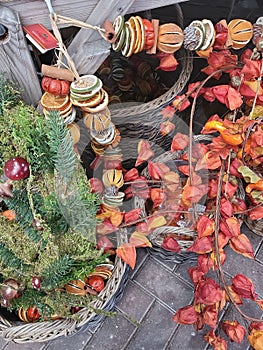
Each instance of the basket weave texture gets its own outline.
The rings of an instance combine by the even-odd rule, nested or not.
[[[98,326],[106,315],[102,313],[97,313],[93,310],[107,311],[111,311],[119,299],[122,295],[128,276],[128,266],[117,256],[112,276],[107,282],[106,286],[99,294],[98,298],[95,298],[90,304],[90,308],[84,308],[72,317],[53,321],[47,321],[31,323],[12,322],[0,315],[0,336],[5,339],[10,341],[11,340],[17,343],[44,342],[54,339],[60,336],[65,336],[70,335],[79,330],[82,326],[86,325],[87,328]],[[124,228],[117,231],[117,244],[120,245],[127,242],[127,232]]]
[[[196,254],[186,251],[192,244],[198,233],[187,227],[167,226],[163,226],[153,230],[148,237],[152,244],[152,247],[148,250],[151,255],[165,259],[166,261],[170,261],[179,264],[190,260],[194,260],[197,258]],[[169,234],[174,234],[178,237],[177,241],[181,249],[181,253],[177,253],[166,250],[161,247],[164,237]],[[166,152],[159,156],[154,159],[154,162],[164,163],[165,164],[169,162],[178,160],[182,152],[180,151],[170,153],[172,152]],[[141,198],[136,196],[134,199],[134,208],[142,208],[142,217],[147,216],[145,205],[145,200]],[[202,142],[206,141],[209,142],[213,138],[209,135],[195,135],[194,138],[194,143]],[[237,194],[240,199],[245,199],[245,192],[243,186],[242,181],[238,181],[238,185]],[[147,178],[149,178],[149,174],[146,167],[141,174]],[[239,216],[240,226],[243,221],[243,217]],[[209,172],[207,170],[205,176],[209,176]]]

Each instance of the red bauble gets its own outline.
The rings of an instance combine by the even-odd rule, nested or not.
[[[103,278],[99,276],[92,276],[90,277],[89,277],[88,281],[88,285],[94,289],[94,290],[98,292],[102,291],[105,285]]]
[[[4,165],[4,175],[11,180],[21,180],[29,177],[30,175],[30,171],[28,162],[24,158],[20,157],[16,157],[9,159]]]

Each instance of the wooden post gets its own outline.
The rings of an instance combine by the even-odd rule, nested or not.
[[[4,25],[8,30],[10,39],[0,43],[0,73],[5,72],[10,80],[16,82],[23,89],[22,96],[23,99],[26,103],[35,105],[39,102],[42,93],[34,64],[25,39],[18,14],[14,11],[0,4],[0,23]]]

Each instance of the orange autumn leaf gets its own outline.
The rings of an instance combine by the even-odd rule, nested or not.
[[[148,141],[142,140],[140,140],[138,144],[138,157],[135,164],[136,167],[148,160],[152,157],[154,156],[154,152],[151,149],[151,147]]]
[[[220,221],[220,229],[224,234],[230,238],[235,237],[240,235],[240,224],[237,218],[235,217],[230,217],[225,219],[223,217]]]
[[[262,311],[263,309],[263,299],[259,300],[256,300],[256,302],[259,306],[261,309]],[[263,327],[263,324],[262,322],[262,326]],[[262,330],[263,330],[263,328],[262,327]]]
[[[116,253],[118,257],[119,257],[133,269],[134,269],[136,262],[136,249],[134,245],[130,243],[124,243],[116,249]]]
[[[240,325],[238,321],[224,321],[222,324],[222,328],[223,330],[231,340],[237,343],[241,343],[243,340],[246,334],[246,329],[241,325]]]
[[[196,171],[198,171],[202,169],[210,169],[212,170],[220,168],[222,162],[220,156],[214,152],[210,151],[208,151],[202,158],[197,161],[195,168]]]
[[[232,238],[231,238],[229,246],[236,252],[251,259],[254,259],[254,254],[252,246],[249,240],[245,234],[241,234],[237,236]]]
[[[111,223],[109,219],[105,219],[103,222],[97,225],[96,230],[97,234],[105,235],[116,231],[118,228]]]
[[[249,211],[249,215],[248,213],[250,219],[252,220],[256,220],[263,219],[263,205],[260,206],[255,208]]]
[[[253,348],[255,350],[262,350],[263,348],[263,330],[258,330],[252,329],[252,330],[248,336],[248,340],[250,344]]]
[[[155,215],[157,216],[151,217],[148,221],[148,230],[152,230],[158,227],[164,226],[166,224],[166,220],[164,216],[160,215]]]
[[[165,198],[165,195],[162,189],[160,188],[151,188],[150,191],[150,197],[153,203],[153,208],[158,208],[163,202]]]
[[[171,151],[173,152],[179,150],[183,150],[184,148],[188,146],[189,142],[189,137],[186,135],[181,133],[177,133],[173,138],[171,145]]]
[[[133,168],[131,169],[124,174],[124,181],[126,182],[133,181],[139,178],[139,173],[137,169],[135,168]]]
[[[136,232],[133,232],[129,240],[129,242],[135,246],[136,247],[152,247],[152,245],[150,241],[148,239],[143,233],[135,231]]]
[[[203,254],[211,252],[213,247],[212,238],[213,237],[210,236],[206,237],[196,238],[192,246],[187,249],[187,251],[195,252],[195,253],[199,254]]]
[[[170,191],[176,191],[179,185],[180,179],[179,174],[175,172],[171,171],[169,171],[165,173],[163,177],[163,180],[165,184],[167,190],[168,189]]]
[[[206,193],[207,195],[207,187],[206,185],[202,185],[194,186],[196,185],[191,186],[189,185],[185,185],[182,195],[182,202],[188,207],[190,207],[193,203],[197,203]]]
[[[173,117],[175,113],[175,108],[173,106],[169,105],[168,105],[162,109],[161,112],[162,115],[164,119],[169,119],[173,118]]]
[[[170,168],[164,164],[159,162],[156,162],[148,161],[148,167],[149,175],[150,175],[152,179],[159,180],[164,176],[164,174],[170,171]]]
[[[242,298],[235,292],[234,291],[232,287],[233,286],[228,286],[228,290],[231,296],[236,304],[239,305],[243,304]],[[228,301],[229,303],[230,299],[226,293],[226,301]]]
[[[214,232],[215,228],[215,222],[214,220],[209,218],[205,215],[202,215],[199,219],[197,223],[197,229],[198,237],[200,238],[202,237],[209,236]]]
[[[111,223],[115,226],[118,227],[122,223],[123,219],[124,213],[115,211],[113,211],[109,218]]]
[[[14,211],[10,210],[6,210],[1,213],[2,215],[3,216],[10,220],[11,221],[15,219],[16,217],[16,215]]]

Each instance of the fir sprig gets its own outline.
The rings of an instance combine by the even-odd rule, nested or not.
[[[11,108],[17,104],[19,102],[20,98],[21,92],[17,86],[13,81],[9,80],[6,74],[2,73],[0,75],[0,116],[2,116],[5,110]]]

